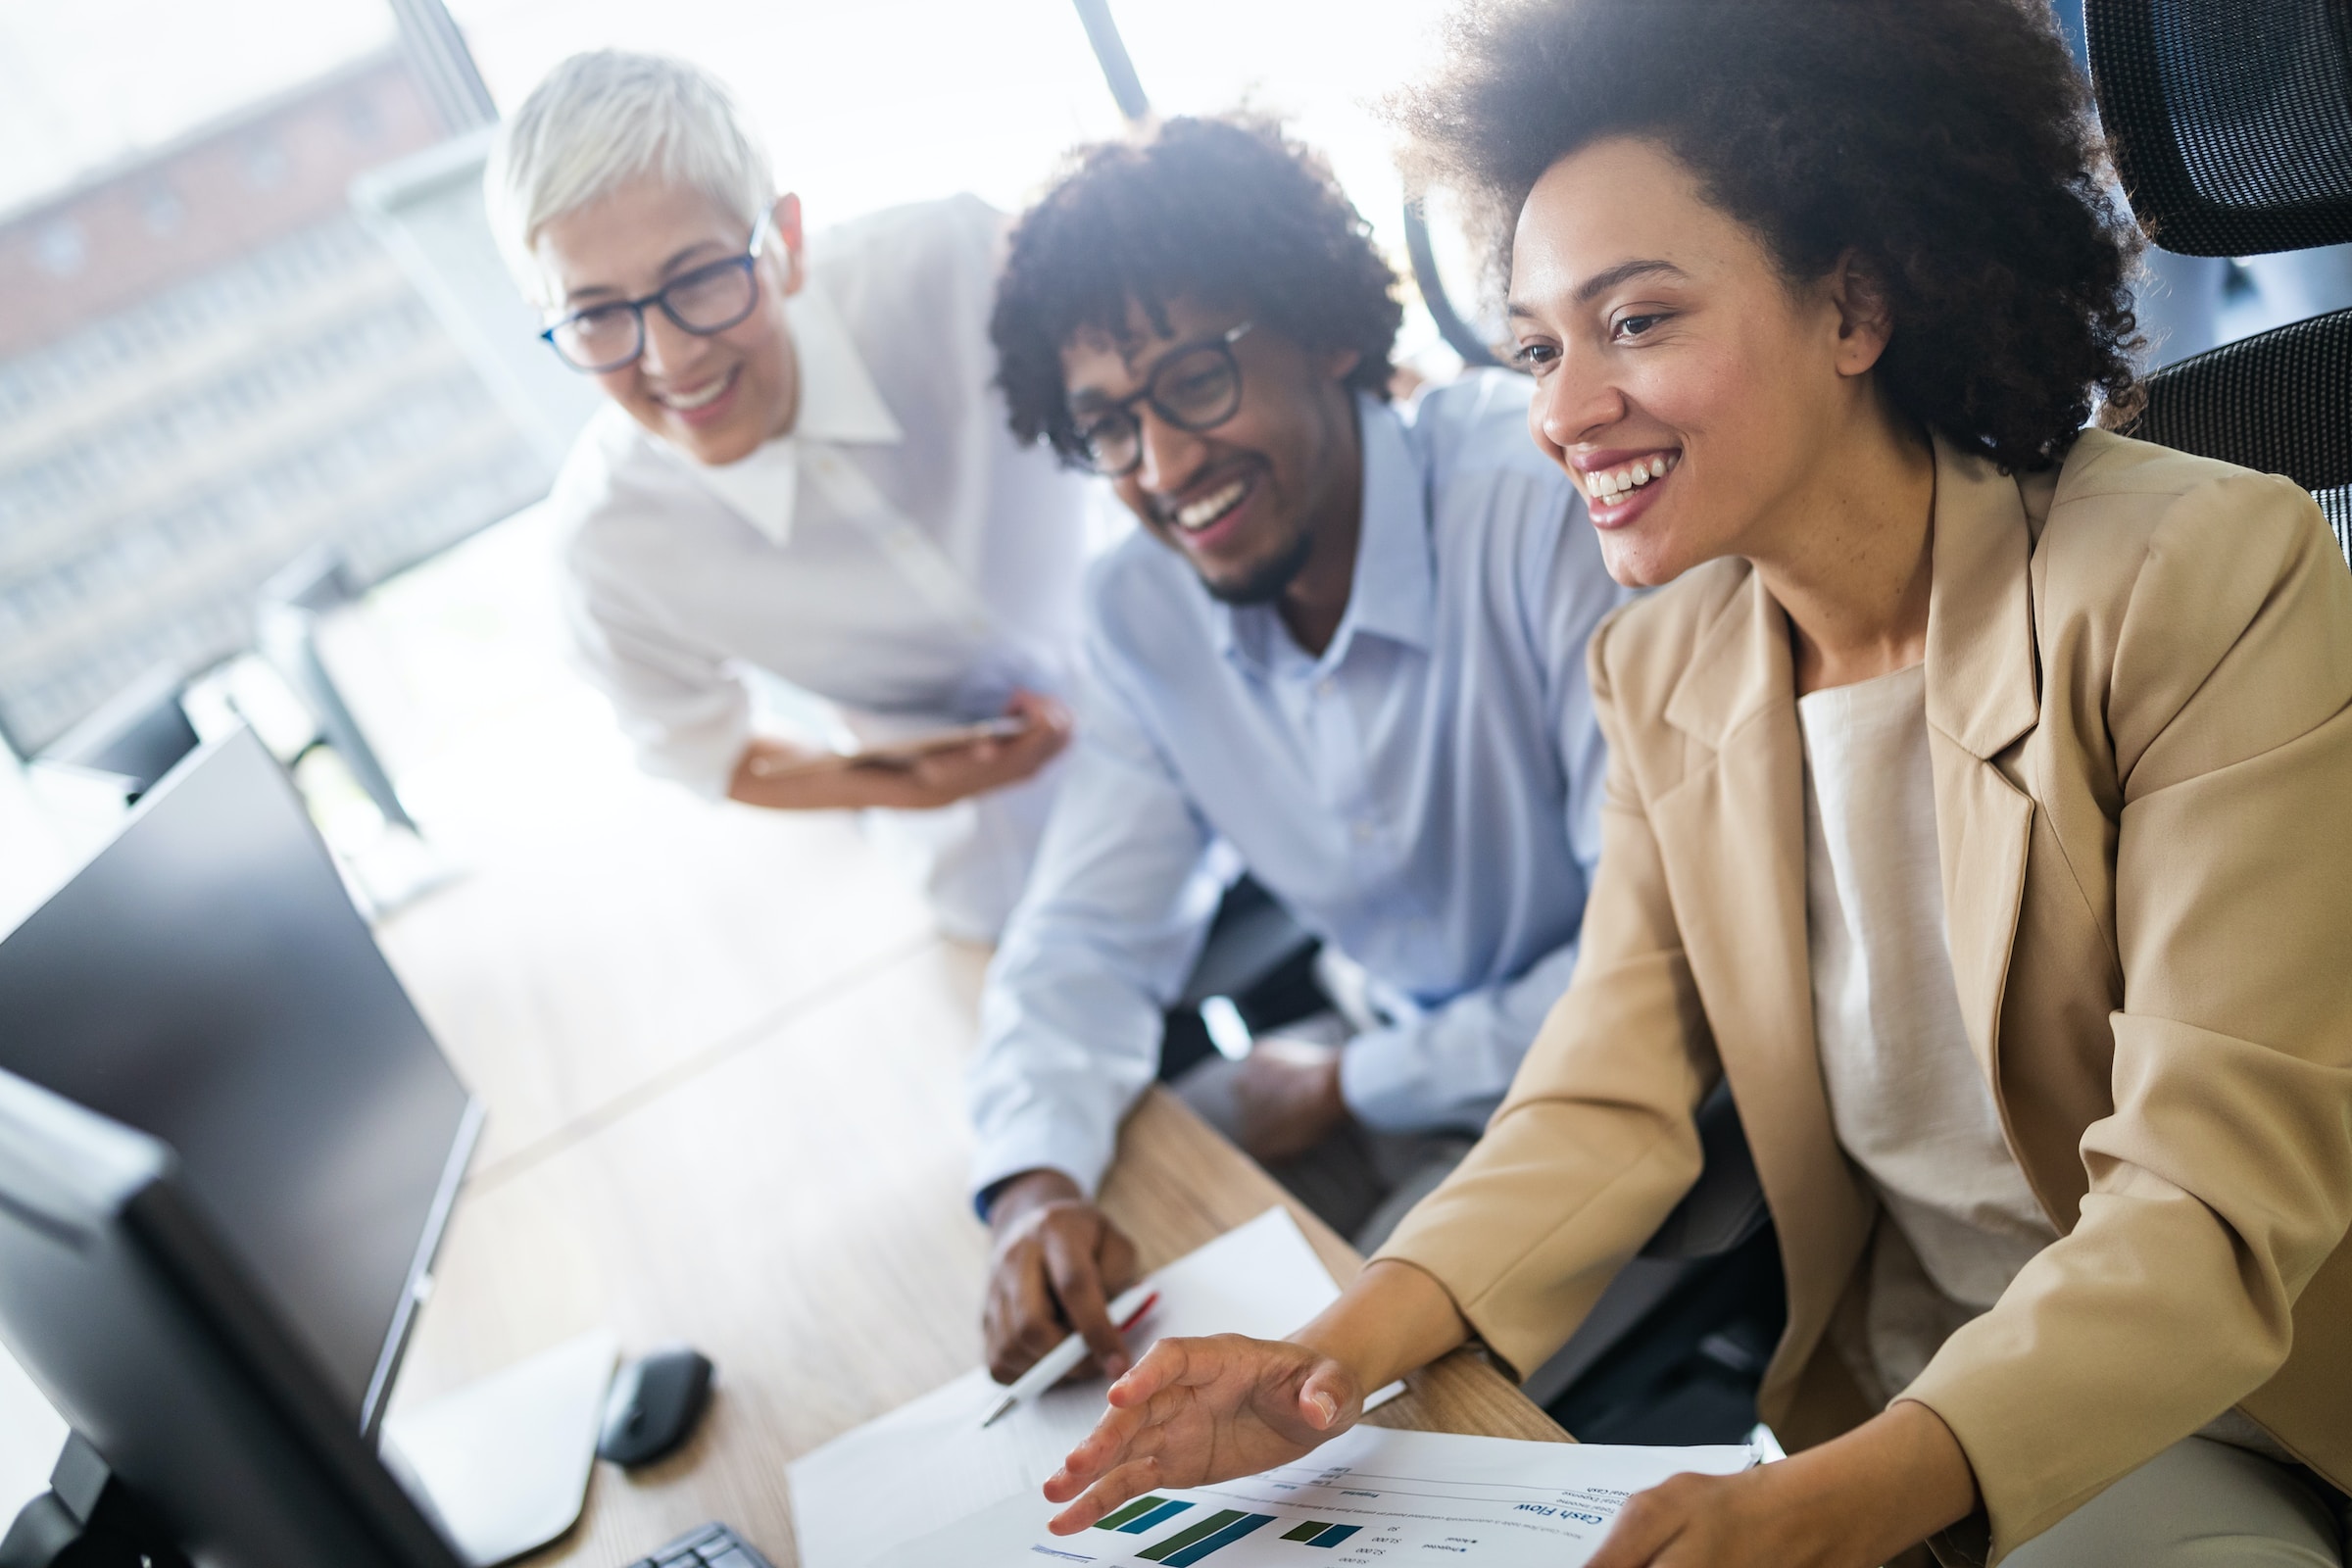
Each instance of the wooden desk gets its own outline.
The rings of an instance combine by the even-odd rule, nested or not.
[[[457,1209],[393,1405],[429,1398],[601,1325],[634,1353],[681,1340],[712,1356],[717,1395],[701,1431],[681,1453],[633,1476],[600,1464],[581,1525],[535,1561],[612,1568],[713,1517],[735,1525],[781,1568],[796,1568],[785,1463],[977,1366],[988,1240],[965,1196],[971,1150],[963,1089],[986,953],[937,938],[922,906],[847,816],[715,807],[633,771],[605,712],[551,658],[543,692],[433,765],[485,791],[472,818],[434,826],[470,874],[385,922],[378,938],[444,1049],[491,1109],[483,1149]],[[1283,1200],[1272,1181],[1172,1101],[1153,1095],[1132,1119],[1104,1201],[1155,1267]],[[1485,1365],[1461,1356],[1422,1377],[1378,1419],[1556,1440],[1559,1430]],[[403,662],[423,712],[470,701],[435,670],[466,680],[482,660],[462,648]],[[1301,1225],[1338,1277],[1359,1266],[1340,1239],[1303,1213]],[[413,641],[438,649],[445,614],[423,619]]]
[[[501,527],[375,597],[376,674],[338,669],[440,850],[466,875],[388,919],[377,933],[396,970],[491,1118],[393,1403],[426,1399],[602,1324],[634,1352],[681,1340],[713,1356],[720,1381],[711,1413],[687,1450],[637,1476],[600,1465],[581,1525],[537,1561],[617,1566],[709,1518],[735,1524],[782,1568],[796,1565],[784,1463],[978,1365],[987,1238],[964,1198],[971,1151],[962,1093],[984,954],[935,937],[927,911],[846,815],[718,808],[634,771],[607,708],[563,664],[553,532]],[[1153,1096],[1134,1117],[1104,1200],[1156,1266],[1282,1200],[1270,1181],[1172,1102]],[[1557,1440],[1561,1433],[1483,1364],[1461,1356],[1425,1375],[1375,1419]],[[42,1486],[63,1429],[13,1367],[0,1365],[0,1483]],[[1340,1240],[1303,1213],[1301,1224],[1337,1276],[1359,1266]]]
[[[1363,1267],[1353,1249],[1173,1096],[1155,1088],[1137,1108],[1122,1131],[1119,1156],[1100,1198],[1107,1213],[1136,1241],[1146,1270],[1158,1267],[1278,1203],[1289,1208],[1335,1278],[1345,1285]],[[1407,1379],[1407,1393],[1367,1418],[1382,1426],[1565,1442],[1569,1435],[1475,1352],[1459,1351]]]
[[[785,1462],[976,1365],[987,1238],[966,1204],[960,1070],[978,956],[942,944],[530,1166],[494,1171],[462,1200],[397,1400],[425,1397],[601,1322],[614,1326],[631,1348],[681,1339],[710,1352],[719,1367],[718,1396],[700,1435],[682,1453],[634,1477],[600,1465],[581,1525],[533,1562],[616,1566],[710,1517],[732,1523],[782,1568],[796,1562]],[[1287,1199],[1272,1181],[1171,1097],[1154,1091],[1130,1119],[1102,1200],[1153,1268]],[[1374,1416],[1388,1424],[1564,1441],[1564,1434],[1484,1362],[1460,1353],[1410,1380],[1409,1393]],[[1340,1237],[1290,1204],[1335,1277],[1349,1278],[1361,1263]]]

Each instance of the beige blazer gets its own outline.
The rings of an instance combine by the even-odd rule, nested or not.
[[[2009,1144],[2061,1239],[2033,1260],[1993,1309],[1955,1333],[1906,1395],[1935,1408],[1969,1453],[1999,1556],[2234,1404],[2340,1489],[2352,1486],[2352,579],[2310,498],[2290,483],[2093,430],[2055,473],[2015,478],[1938,442],[1926,697],[1949,945],[1970,1043],[1997,1100]],[[1791,1446],[1825,1441],[1870,1413],[1824,1332],[1861,1283],[1877,1200],[1834,1138],[1810,1011],[1800,735],[1786,616],[1743,561],[1705,565],[1605,621],[1590,647],[1591,680],[1611,753],[1600,863],[1576,972],[1481,1144],[1384,1249],[1439,1279],[1491,1348],[1523,1372],[1546,1359],[1691,1183],[1700,1165],[1691,1110],[1722,1072],[1742,1114],[1787,1268],[1789,1323],[1760,1392],[1763,1415]]]

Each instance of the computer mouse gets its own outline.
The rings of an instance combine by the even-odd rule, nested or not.
[[[692,1348],[677,1347],[657,1351],[623,1365],[615,1376],[609,1395],[597,1453],[605,1459],[629,1467],[647,1464],[671,1452],[690,1435],[707,1405],[713,1363]]]

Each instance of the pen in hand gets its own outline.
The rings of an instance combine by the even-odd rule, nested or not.
[[[1056,1385],[1085,1359],[1088,1348],[1082,1337],[1073,1332],[1008,1387],[1004,1394],[980,1424],[985,1430],[1021,1403],[1033,1399]],[[1110,1304],[1110,1314],[1122,1335],[1134,1329],[1157,1302],[1158,1293],[1141,1285]]]

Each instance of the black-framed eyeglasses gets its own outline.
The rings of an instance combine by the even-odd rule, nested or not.
[[[638,299],[604,302],[575,311],[544,329],[541,335],[571,368],[587,373],[605,373],[626,368],[640,358],[645,345],[645,309],[657,306],[679,329],[698,336],[713,335],[735,326],[751,315],[760,298],[757,265],[771,224],[763,215],[745,253],[697,268],[674,278],[658,291]]]
[[[1232,347],[1252,328],[1253,322],[1246,321],[1215,337],[1171,351],[1153,368],[1144,387],[1126,398],[1072,412],[1078,457],[1090,470],[1106,477],[1124,477],[1142,466],[1142,427],[1135,410],[1144,404],[1170,426],[1197,434],[1219,425],[1238,412],[1242,394],[1241,370]]]

